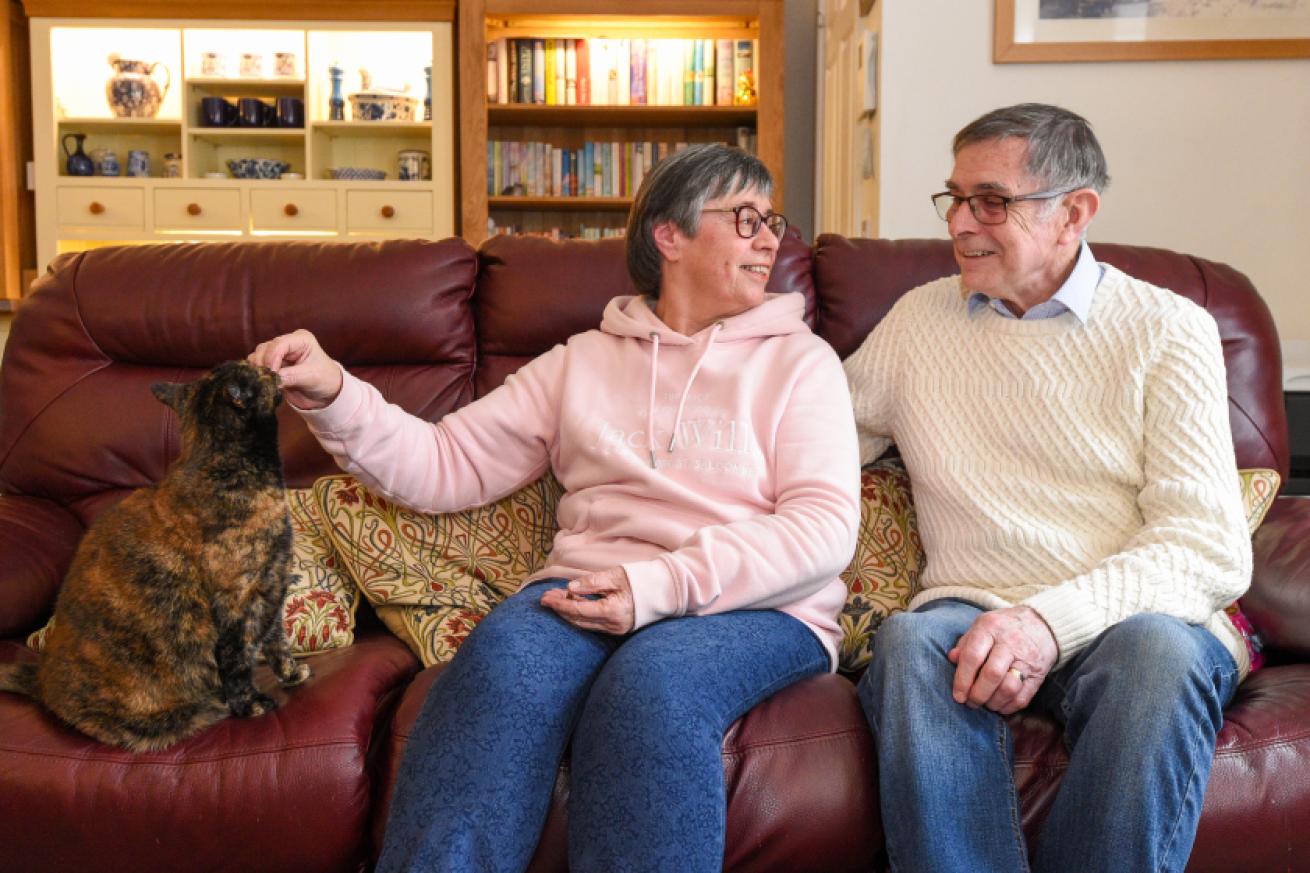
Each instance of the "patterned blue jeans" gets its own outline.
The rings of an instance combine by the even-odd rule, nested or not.
[[[753,706],[796,680],[828,669],[828,654],[812,631],[797,619],[770,609],[663,620],[623,637],[578,629],[538,603],[545,590],[567,584],[561,580],[545,580],[528,586],[498,606],[476,628],[432,686],[408,744],[396,786],[378,871],[522,871],[529,863],[544,824],[559,763],[572,742],[568,837],[570,873],[641,871],[720,871],[724,847],[726,800],[720,745],[727,727]]]

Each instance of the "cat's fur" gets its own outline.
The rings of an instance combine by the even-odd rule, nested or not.
[[[275,373],[241,360],[223,363],[195,383],[155,383],[151,392],[178,413],[181,426],[181,454],[160,483],[135,492],[97,518],[80,543],[59,596],[41,661],[0,667],[0,689],[32,695],[66,723],[102,742],[137,751],[165,748],[226,716],[253,717],[276,708],[275,700],[257,690],[252,680],[256,657],[261,650],[283,686],[303,682],[311,672],[290,655],[280,612],[289,586],[292,536],[279,453],[275,409],[282,399]]]

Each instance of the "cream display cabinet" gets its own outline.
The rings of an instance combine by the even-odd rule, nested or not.
[[[31,25],[38,262],[45,265],[57,253],[108,244],[189,240],[442,238],[456,233],[452,22],[141,20],[33,18]],[[413,107],[412,118],[365,119],[352,96],[367,94],[401,95],[395,100]],[[113,152],[119,175],[74,175],[68,157],[79,145],[97,172],[113,168],[102,152]],[[267,113],[260,122],[248,111],[246,127],[206,113],[220,103]],[[228,162],[249,173],[252,161],[257,159],[275,178],[237,178]],[[132,154],[148,154],[147,175]]]

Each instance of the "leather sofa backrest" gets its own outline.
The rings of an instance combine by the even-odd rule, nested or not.
[[[331,355],[374,384],[390,399],[423,416],[436,418],[472,399],[475,356],[472,304],[477,255],[463,240],[399,241],[346,245],[322,243],[163,245],[106,248],[60,257],[15,316],[0,373],[0,487],[9,492],[52,498],[70,507],[85,522],[128,490],[157,481],[178,450],[176,417],[148,391],[154,381],[188,381],[218,362],[246,356],[258,342],[297,328],[310,329]],[[282,453],[290,486],[305,486],[334,468],[289,406],[280,411]]]
[[[526,362],[577,333],[597,327],[606,305],[614,296],[636,294],[626,268],[623,239],[592,241],[499,236],[488,239],[479,250],[479,271],[475,310],[477,322],[479,358],[477,393],[480,397],[501,384],[505,377]],[[813,327],[816,298],[811,272],[811,251],[793,228],[784,237],[767,287],[770,292],[801,292],[807,299],[807,320]]]

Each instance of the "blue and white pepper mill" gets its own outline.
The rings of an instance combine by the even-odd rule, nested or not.
[[[328,69],[332,88],[329,103],[329,121],[344,121],[344,99],[342,93],[342,84],[344,69],[335,61]]]

